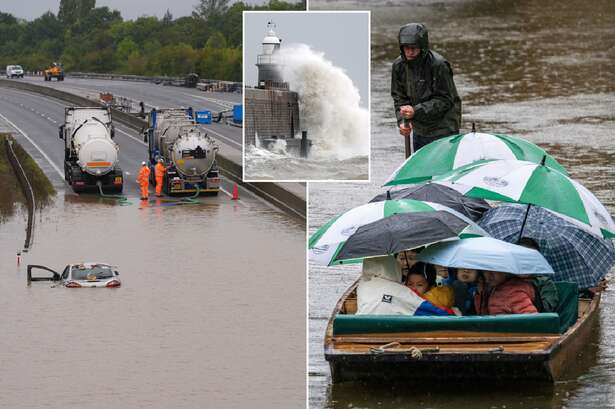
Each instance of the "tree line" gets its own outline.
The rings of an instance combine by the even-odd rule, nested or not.
[[[61,0],[57,15],[49,11],[32,21],[26,21],[0,11],[0,67],[12,64],[20,64],[27,71],[40,71],[55,61],[63,63],[65,70],[72,71],[159,76],[181,76],[195,72],[202,78],[235,81],[242,81],[242,11],[247,10],[305,10],[305,1],[294,3],[277,0],[271,0],[265,5],[251,6],[241,2],[230,4],[230,0],[200,0],[191,15],[175,19],[169,11],[161,18],[148,16],[125,21],[119,11],[103,7],[96,7],[96,0]]]

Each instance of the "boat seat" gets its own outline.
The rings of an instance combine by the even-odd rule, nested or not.
[[[395,315],[356,315],[338,314],[333,323],[333,335],[363,334],[372,333],[416,332],[433,331],[459,331],[529,333],[548,333],[559,334],[562,327],[559,315],[555,313],[538,313],[534,314],[509,314],[486,316],[417,316]]]

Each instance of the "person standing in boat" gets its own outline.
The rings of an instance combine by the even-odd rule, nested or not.
[[[452,69],[448,61],[441,55],[429,49],[428,30],[424,24],[416,23],[410,23],[401,27],[398,36],[400,55],[392,64],[391,94],[394,101],[395,111],[400,134],[408,141],[413,131],[412,144],[406,143],[406,157],[427,144],[437,139],[459,133],[461,121],[461,101],[454,82]]]

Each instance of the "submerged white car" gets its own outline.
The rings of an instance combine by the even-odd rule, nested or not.
[[[121,282],[119,278],[119,273],[114,266],[104,263],[96,263],[91,262],[85,263],[67,265],[61,274],[47,267],[38,265],[27,265],[27,272],[28,284],[33,281],[60,281],[63,286],[69,288],[78,288],[87,287],[91,288],[98,287],[112,288],[121,286]],[[53,274],[51,276],[35,277],[31,274],[33,270],[43,270]]]

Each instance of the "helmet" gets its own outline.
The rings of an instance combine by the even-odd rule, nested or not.
[[[144,162],[143,160],[141,163],[142,166],[145,166],[146,164],[145,160]]]
[[[403,55],[403,45],[412,45],[417,47],[424,51],[429,49],[428,32],[427,28],[424,24],[420,23],[410,23],[401,27],[398,36],[399,46]]]
[[[163,163],[164,161],[165,160],[161,157],[159,157],[158,160],[159,163]]]

